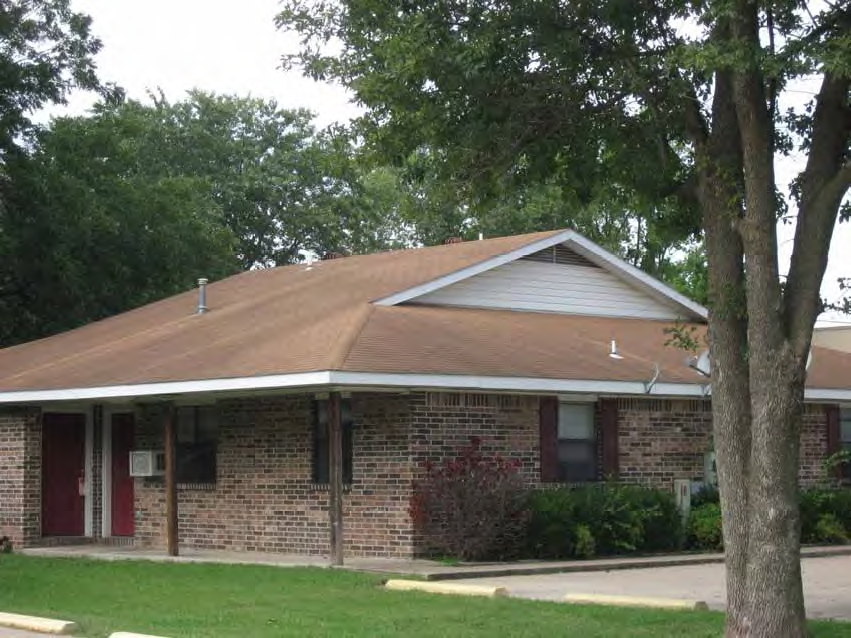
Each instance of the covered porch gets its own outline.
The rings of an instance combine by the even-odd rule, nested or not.
[[[299,564],[343,564],[344,499],[351,524],[346,555],[352,557],[379,551],[377,538],[397,547],[395,554],[404,554],[411,535],[404,520],[408,497],[403,485],[411,482],[398,460],[407,456],[407,403],[398,392],[318,390],[242,394],[186,395],[168,400],[114,401],[109,403],[65,402],[7,409],[0,413],[11,440],[16,441],[13,453],[20,470],[10,477],[19,500],[5,502],[0,522],[0,535],[9,534],[16,550],[26,547],[47,551],[90,552],[138,552],[136,556],[164,554],[171,557],[207,551],[249,552]],[[151,453],[152,466],[145,473],[131,467],[131,453]],[[359,470],[353,483],[353,404],[357,413]],[[385,481],[376,474],[392,462],[397,473]]]

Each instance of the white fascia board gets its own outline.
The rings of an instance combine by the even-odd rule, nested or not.
[[[358,386],[362,385],[419,389],[454,389],[563,394],[593,394],[647,396],[644,382],[632,381],[570,380],[527,377],[510,377],[436,374],[395,374],[340,372],[331,372],[331,384],[337,386]],[[696,384],[657,383],[650,394],[654,396],[676,396],[703,397],[703,386]]]
[[[0,404],[35,404],[49,402],[114,399],[119,398],[133,398],[246,390],[281,389],[300,387],[328,385],[330,376],[328,371],[248,377],[124,385],[48,390],[33,390],[0,392]]]
[[[686,309],[695,315],[703,319],[708,319],[708,309],[688,298],[651,276],[582,236],[575,233],[566,242],[579,253],[593,262],[616,275],[634,284],[638,284],[650,292]]]
[[[513,261],[525,256],[567,241],[576,235],[575,231],[567,230],[544,239],[531,243],[507,253],[491,258],[455,272],[375,301],[373,303],[379,306],[393,306],[424,295]]]
[[[706,398],[709,394],[709,386],[704,384],[678,383],[656,383],[648,394],[643,381],[570,380],[541,378],[438,374],[374,373],[320,371],[316,372],[250,377],[67,389],[0,392],[0,404],[50,404],[54,406],[66,402],[159,397],[212,393],[233,393],[280,389],[317,388],[425,389],[467,390],[568,395],[601,395]],[[805,400],[851,403],[851,389],[822,389],[812,388],[805,391]]]
[[[846,402],[851,402],[851,389],[832,389],[810,388],[805,388],[805,400],[813,402],[817,401]]]

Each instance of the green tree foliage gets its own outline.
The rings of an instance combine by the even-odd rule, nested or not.
[[[185,101],[171,103],[161,96],[152,96],[153,104],[130,102],[100,111],[94,118],[118,130],[135,155],[141,172],[155,180],[169,175],[189,178],[203,185],[227,227],[238,238],[237,253],[243,268],[281,265],[297,261],[301,251],[329,251],[362,252],[372,247],[383,218],[353,200],[359,195],[360,172],[351,160],[352,148],[347,138],[332,131],[316,132],[307,111],[280,109],[273,100],[214,95],[194,90]]]
[[[6,206],[0,220],[0,342],[3,346],[53,333],[116,313],[189,288],[198,276],[217,277],[234,272],[238,267],[233,236],[220,220],[220,212],[202,180],[179,175],[153,176],[142,170],[132,136],[126,133],[140,122],[128,119],[120,123],[109,117],[56,120],[50,131],[42,132],[31,155],[19,153],[7,162],[8,183],[5,189]]]
[[[403,196],[415,197],[408,210],[416,239],[430,245],[451,236],[492,236],[565,227],[575,228],[650,273],[679,286],[690,276],[692,263],[680,263],[686,250],[700,237],[700,215],[695,195],[692,159],[683,147],[681,131],[654,120],[651,114],[634,115],[640,106],[627,87],[609,87],[600,80],[612,58],[630,54],[601,41],[591,46],[594,34],[583,29],[580,21],[593,18],[601,24],[609,13],[618,13],[618,22],[632,27],[637,38],[648,32],[635,25],[642,18],[640,5],[594,10],[585,7],[572,16],[559,2],[501,4],[425,2],[405,3],[398,12],[394,5],[371,2],[318,3],[291,0],[279,17],[279,25],[300,31],[305,41],[301,52],[286,58],[317,79],[337,79],[347,83],[368,110],[356,126],[379,161],[403,167]],[[329,56],[323,44],[331,39],[344,43],[342,53]],[[622,59],[618,70],[619,80],[630,73]],[[700,289],[692,294],[704,301]]]
[[[15,144],[17,137],[29,129],[31,113],[48,104],[64,102],[69,91],[75,88],[98,90],[113,96],[118,95],[113,87],[103,87],[96,76],[93,57],[101,47],[100,41],[91,34],[91,17],[72,11],[69,0],[4,0],[0,5],[0,163]]]

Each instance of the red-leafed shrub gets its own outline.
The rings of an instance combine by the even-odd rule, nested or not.
[[[415,484],[410,506],[410,514],[416,527],[423,534],[432,553],[465,560],[501,559],[514,557],[522,546],[527,519],[526,502],[527,492],[519,472],[519,461],[483,453],[480,439],[473,437],[457,456],[438,463],[425,462],[426,477]]]

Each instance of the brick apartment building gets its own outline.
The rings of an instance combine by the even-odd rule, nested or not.
[[[61,335],[0,351],[0,532],[21,546],[58,542],[105,542],[169,548],[188,547],[346,556],[413,556],[423,548],[407,512],[413,484],[426,462],[454,454],[475,435],[486,448],[518,460],[527,483],[577,483],[608,478],[672,489],[676,479],[703,481],[707,453],[711,451],[710,374],[705,357],[668,346],[670,326],[687,324],[703,335],[706,310],[569,230],[535,234],[329,260],[240,274],[204,287],[203,304],[194,290]],[[851,434],[851,354],[816,346],[808,376],[799,475],[803,485],[823,480],[823,460]]]

